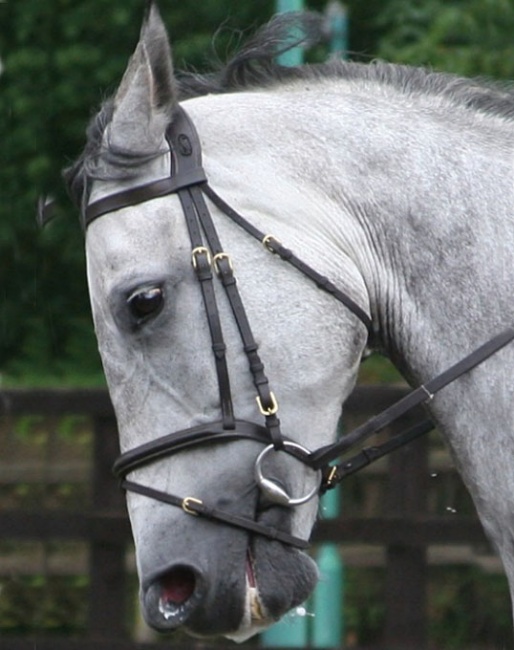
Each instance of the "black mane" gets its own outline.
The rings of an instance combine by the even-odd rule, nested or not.
[[[514,92],[510,86],[489,81],[468,79],[452,74],[436,72],[429,69],[376,61],[368,64],[337,60],[321,64],[285,67],[275,62],[278,55],[297,45],[311,46],[325,39],[323,18],[318,14],[306,12],[277,15],[254,35],[226,64],[208,74],[178,73],[177,78],[179,101],[209,94],[229,93],[260,88],[269,88],[298,81],[323,82],[342,80],[389,86],[403,94],[445,97],[452,105],[514,120]],[[71,195],[76,204],[83,207],[88,198],[88,179],[102,178],[98,161],[108,162],[111,170],[118,165],[117,178],[125,178],[137,175],[137,167],[161,152],[133,152],[106,150],[102,145],[102,137],[106,127],[112,118],[113,101],[107,100],[89,126],[86,146],[80,157],[64,174]],[[116,178],[111,172],[109,180]]]
[[[297,46],[307,49],[323,41],[326,37],[323,16],[312,12],[292,13],[274,15],[271,21],[259,29],[230,59],[217,70],[208,74],[178,73],[180,100],[210,94],[218,94],[242,91],[247,89],[268,87],[297,79],[305,78],[308,66],[290,67],[279,65],[276,61],[279,55]]]
[[[514,94],[511,85],[483,79],[467,79],[454,74],[438,72],[425,68],[375,61],[366,64],[335,59],[323,64],[305,65],[298,67],[285,67],[276,63],[276,56],[300,43],[308,47],[325,39],[324,25],[321,17],[316,13],[280,14],[262,28],[218,71],[208,74],[180,74],[178,80],[181,100],[209,94],[229,93],[258,88],[267,88],[294,81],[314,81],[335,80],[360,81],[390,86],[403,93],[444,96],[451,101],[461,106],[499,116],[514,118]],[[291,38],[290,33],[303,33],[295,42]]]

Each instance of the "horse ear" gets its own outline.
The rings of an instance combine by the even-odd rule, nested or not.
[[[150,2],[136,49],[130,60],[114,99],[114,109],[112,121],[109,127],[109,142],[111,146],[137,150],[158,145],[162,142],[165,129],[177,100],[173,70],[171,50],[167,33],[161,17],[154,2]]]

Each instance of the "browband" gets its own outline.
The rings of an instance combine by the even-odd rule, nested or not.
[[[108,213],[127,207],[140,204],[152,199],[176,193],[181,189],[208,182],[201,163],[201,149],[197,134],[191,121],[186,112],[178,106],[166,131],[166,139],[169,143],[172,157],[172,168],[168,177],[106,196],[91,203],[87,206],[83,215],[83,225],[85,229],[97,218]]]

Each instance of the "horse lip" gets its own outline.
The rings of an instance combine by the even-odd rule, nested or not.
[[[256,577],[255,560],[250,549],[249,548],[247,554],[246,577],[246,584],[249,607],[250,619],[252,623],[262,624],[266,622],[269,618],[260,597],[258,585]]]
[[[266,614],[265,609],[260,598],[259,593],[257,588],[249,588],[249,594],[250,614],[251,622],[260,624],[264,623],[268,620],[268,616]]]
[[[246,576],[247,586],[251,588],[256,588],[257,586],[255,574],[255,560],[251,551],[250,548],[247,551]]]
[[[224,634],[225,637],[238,643],[242,643],[259,632],[263,631],[275,622],[268,614],[260,598],[255,571],[255,560],[250,548],[247,552],[245,578],[246,585],[245,606],[245,611],[239,628],[229,633]]]

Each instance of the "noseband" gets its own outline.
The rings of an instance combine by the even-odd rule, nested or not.
[[[134,470],[198,445],[227,442],[244,439],[258,442],[264,446],[255,463],[255,481],[268,500],[284,508],[300,505],[337,484],[345,477],[433,428],[432,422],[427,420],[377,447],[368,448],[338,465],[329,465],[337,458],[375,433],[383,429],[420,403],[431,399],[438,391],[480,363],[514,338],[514,330],[510,329],[496,337],[450,368],[335,443],[312,452],[282,434],[278,416],[278,401],[270,387],[237,285],[230,256],[223,249],[206,202],[205,196],[222,212],[250,235],[262,243],[267,252],[277,255],[343,304],[370,331],[371,321],[366,312],[327,278],[318,273],[281,244],[273,235],[263,233],[227,204],[209,185],[201,163],[201,149],[197,131],[183,108],[178,105],[165,135],[172,155],[169,177],[104,197],[88,205],[83,216],[84,228],[102,215],[170,194],[178,194],[191,242],[191,262],[200,287],[210,333],[218,384],[221,420],[172,433],[137,447],[123,454],[116,460],[113,470],[124,489],[182,508],[188,515],[198,515],[300,548],[308,548],[309,542],[251,519],[212,507],[194,496],[181,497],[169,494],[127,479],[127,475]],[[255,388],[258,407],[263,419],[262,424],[235,419],[225,347],[214,285],[216,278],[224,288],[241,340]],[[269,454],[283,452],[293,456],[312,469],[318,476],[315,486],[308,494],[293,496],[263,473],[263,461]]]

